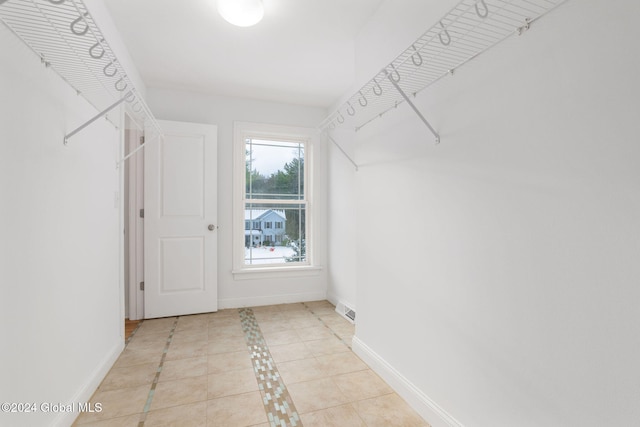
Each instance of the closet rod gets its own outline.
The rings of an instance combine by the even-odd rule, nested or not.
[[[68,145],[68,140],[73,136],[103,116],[122,103],[131,95],[132,95],[132,91],[129,91],[126,95],[114,103],[80,126],[71,132],[65,135],[64,140],[64,145]]]

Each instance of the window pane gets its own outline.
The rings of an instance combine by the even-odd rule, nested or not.
[[[251,230],[245,230],[245,264],[249,265],[289,263],[296,262],[306,262],[306,205],[302,203],[293,205],[286,205],[271,203],[265,204],[245,203],[245,221],[250,221],[255,225],[259,225]],[[275,227],[266,225],[276,223]]]
[[[298,200],[304,199],[304,142],[294,142],[272,141],[255,139],[246,139],[245,143],[246,161],[246,199],[275,199]]]

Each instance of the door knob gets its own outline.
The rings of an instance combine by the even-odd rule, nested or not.
[[[215,225],[211,224],[208,225],[208,230],[210,231],[214,231],[216,227]]]

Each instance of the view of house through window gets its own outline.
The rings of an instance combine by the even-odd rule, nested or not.
[[[289,263],[293,262],[297,263],[306,262],[306,223],[307,201],[305,194],[305,180],[304,167],[305,151],[304,142],[297,142],[246,138],[245,143],[246,161],[244,229],[245,265]]]

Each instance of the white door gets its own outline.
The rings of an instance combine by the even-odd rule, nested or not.
[[[145,318],[151,318],[217,311],[217,127],[212,125],[162,121],[160,125],[165,135],[154,141],[150,141],[145,147],[145,311]]]

